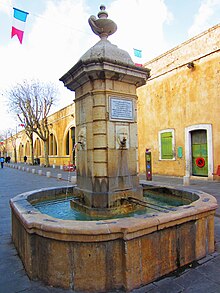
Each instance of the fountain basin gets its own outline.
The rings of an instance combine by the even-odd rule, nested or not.
[[[188,205],[183,205],[168,213],[159,213],[153,216],[143,215],[139,217],[127,217],[115,219],[92,221],[61,220],[41,213],[32,206],[31,202],[41,199],[55,198],[67,191],[73,193],[75,186],[41,189],[21,194],[10,200],[12,215],[12,239],[28,274],[31,279],[43,281],[47,284],[83,292],[107,292],[113,290],[129,291],[147,284],[185,265],[202,258],[214,251],[214,216],[217,205],[216,198],[204,192],[181,189],[165,186],[165,190],[177,196],[191,198],[192,202]],[[147,185],[153,186],[153,182]]]

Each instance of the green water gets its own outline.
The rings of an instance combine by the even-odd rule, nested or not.
[[[119,215],[107,218],[110,219],[126,217],[151,217],[156,215],[159,213],[167,213],[173,210],[177,207],[182,205],[189,204],[189,202],[185,200],[179,198],[175,196],[156,194],[157,195],[148,194],[145,190],[144,195],[144,199],[147,203],[147,207],[141,210],[137,211],[124,215]],[[83,221],[90,220],[88,221],[95,220],[100,220],[100,218],[95,218],[71,208],[70,201],[74,197],[69,197],[64,199],[64,198],[57,200],[43,201],[32,205],[42,213],[46,214],[55,218],[66,220],[78,220]]]

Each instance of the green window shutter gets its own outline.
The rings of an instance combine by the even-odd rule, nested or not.
[[[161,159],[173,159],[172,141],[173,138],[172,137],[172,132],[163,132],[165,133],[161,133]]]

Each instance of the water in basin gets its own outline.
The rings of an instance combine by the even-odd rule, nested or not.
[[[143,209],[126,214],[109,217],[108,219],[126,217],[134,217],[143,216],[150,217],[162,212],[167,213],[175,209],[175,207],[185,205],[192,202],[185,198],[181,198],[173,195],[165,195],[157,192],[153,192],[144,191],[144,201],[147,205]],[[99,220],[100,218],[90,216],[75,209],[71,208],[70,201],[74,197],[68,196],[63,198],[46,201],[41,201],[32,205],[42,213],[46,214],[55,218],[66,220],[75,220],[86,221]]]

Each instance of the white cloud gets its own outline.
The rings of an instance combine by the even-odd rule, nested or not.
[[[109,18],[113,17],[118,26],[118,30],[115,34],[111,39],[121,48],[127,50],[132,56],[133,52],[133,48],[141,49],[143,54],[143,60],[145,61],[155,57],[167,49],[167,44],[164,38],[163,29],[163,25],[171,20],[172,16],[171,12],[169,12],[163,0],[145,1],[147,0],[116,0],[111,6],[108,10],[109,14]]]
[[[89,36],[88,33],[88,24],[87,20],[89,16],[83,1],[75,0],[65,0],[56,2],[52,1],[48,1],[46,10],[43,15],[36,20],[34,27],[29,37],[31,55],[36,57],[32,62],[38,72],[42,72],[43,78],[58,78],[65,73],[66,70],[70,69],[88,47]],[[43,73],[42,71],[42,67],[44,67]]]
[[[12,1],[13,0],[1,0],[0,3],[0,11],[1,11],[7,14],[7,15],[11,15]]]
[[[220,0],[203,0],[201,4],[198,12],[195,16],[193,25],[189,28],[188,33],[189,37],[192,37],[202,32],[211,27],[219,22],[220,18],[219,19],[220,11]]]

